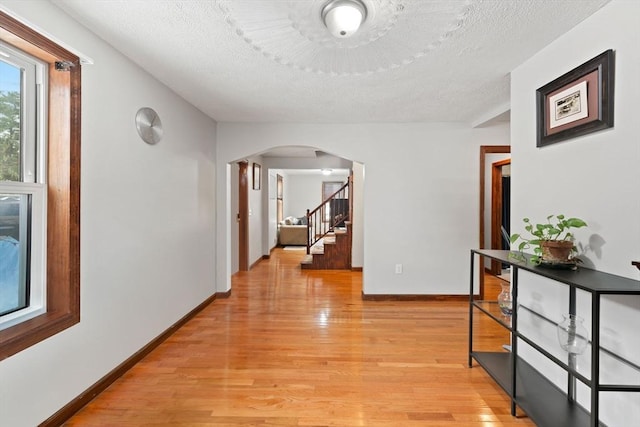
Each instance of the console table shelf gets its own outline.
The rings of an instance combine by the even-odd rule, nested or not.
[[[540,426],[583,427],[589,425],[589,413],[579,406],[571,403],[566,397],[565,393],[560,390],[524,360],[517,358],[516,367],[516,374],[518,389],[517,405],[533,420]],[[507,352],[472,352],[472,356],[506,392],[509,396],[513,396],[512,387],[512,373],[513,369],[511,354]],[[562,424],[558,424],[558,420],[562,420]]]
[[[469,329],[469,367],[473,366],[473,359],[482,367],[511,398],[511,414],[515,415],[517,405],[539,426],[595,427],[604,426],[599,420],[599,393],[611,391],[622,392],[640,392],[640,386],[632,384],[601,384],[600,379],[600,357],[617,357],[607,350],[600,347],[600,304],[602,295],[640,295],[640,281],[583,268],[572,270],[555,269],[533,265],[529,261],[529,255],[499,250],[471,250],[470,269]],[[518,270],[524,270],[569,286],[569,313],[576,314],[576,290],[580,289],[591,294],[591,339],[589,347],[591,371],[585,376],[575,370],[575,356],[564,355],[569,361],[565,363],[560,355],[549,352],[535,342],[535,338],[526,335],[518,327],[518,316],[540,316],[526,307],[518,305]],[[514,309],[511,318],[502,316],[496,302],[474,300],[474,261],[477,256],[487,257],[512,267],[512,302]],[[473,350],[473,318],[476,312],[489,317],[511,333],[511,351],[486,352]],[[518,355],[518,342],[527,343],[531,348],[567,372],[567,392],[559,388]],[[574,399],[576,379],[591,389],[590,411],[577,404]],[[555,323],[542,317],[547,324],[546,334],[555,333]],[[638,371],[638,366],[620,359],[629,366]]]

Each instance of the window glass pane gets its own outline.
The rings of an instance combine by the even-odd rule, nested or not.
[[[29,214],[30,196],[26,195],[4,194],[0,193],[0,316],[27,307],[29,299],[28,294],[29,290],[27,272],[28,243],[29,239],[27,227]]]
[[[0,60],[0,181],[21,181],[21,82],[22,74],[21,69],[4,61]]]

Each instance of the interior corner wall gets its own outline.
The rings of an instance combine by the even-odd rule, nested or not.
[[[3,1],[1,5],[66,44],[90,56],[95,62],[82,68],[81,227],[81,323],[0,362],[0,426],[32,427],[44,421],[204,301],[215,293],[214,269],[216,232],[215,185],[215,123],[97,37],[68,17],[50,2]],[[152,107],[159,113],[164,129],[163,139],[157,145],[147,145],[137,135],[134,118],[140,107]]]
[[[271,250],[272,249],[277,246],[278,242],[277,205],[277,176],[283,174],[282,170],[276,169],[268,169],[268,180],[269,184],[268,193],[268,206],[266,210],[266,220],[265,224],[268,224],[267,230],[263,230],[263,232],[267,237],[266,245],[264,245],[265,254],[270,254]]]
[[[640,259],[640,196],[637,191],[640,180],[640,121],[638,117],[637,101],[640,97],[640,2],[614,0],[513,71],[511,77],[512,205],[512,232],[523,231],[523,216],[540,222],[548,215],[561,213],[582,218],[588,223],[588,228],[575,231],[577,243],[583,248],[584,266],[638,280],[640,275],[630,261]],[[615,127],[536,149],[536,89],[603,52],[608,49],[615,50]],[[640,321],[640,297],[612,297],[603,298],[601,340],[606,347],[636,364],[640,364],[640,343],[637,339],[637,326]],[[561,286],[551,286],[527,275],[522,275],[519,303],[535,306],[538,311],[557,322],[567,310],[567,291]],[[629,420],[640,419],[640,401],[637,393],[608,393],[601,393],[601,420],[611,426],[629,425]],[[617,363],[601,366],[607,378],[638,379],[638,373]],[[533,351],[523,354],[560,387],[566,388],[566,375],[541,366]],[[577,310],[591,329],[590,299],[580,298]],[[578,396],[580,402],[588,407],[588,394],[583,391]],[[552,338],[551,345],[558,345]]]
[[[363,231],[364,217],[364,208],[365,174],[365,165],[354,161],[352,165],[353,177],[353,205],[352,248],[352,268],[362,268],[364,263],[364,235]]]
[[[232,274],[239,271],[239,223],[237,220],[239,213],[239,194],[238,190],[240,181],[239,176],[239,164],[236,162],[231,162],[228,166],[230,170],[229,187],[235,191],[229,191],[229,208],[232,219],[232,223],[230,229],[228,230],[230,237],[230,244],[229,248],[224,250],[229,254],[231,272]],[[226,291],[229,289],[225,288],[226,289],[217,289],[220,291]],[[218,171],[220,171],[221,167],[218,167]],[[220,244],[220,239],[217,243]]]
[[[461,295],[468,293],[468,274],[466,267],[470,248],[476,247],[478,242],[479,172],[479,150],[481,145],[509,145],[509,124],[475,129],[463,124],[449,123],[305,124],[273,123],[218,123],[217,152],[218,164],[223,164],[249,153],[260,153],[277,146],[306,144],[347,159],[352,159],[366,166],[366,184],[363,197],[364,224],[363,289],[366,294]],[[218,234],[224,235],[232,223],[230,217],[219,222]],[[226,254],[218,250],[218,266],[225,266]],[[395,274],[395,266],[398,262],[404,266],[402,275]],[[231,276],[229,272],[218,271],[220,281]],[[217,189],[226,191],[227,186],[220,182]],[[219,200],[224,200],[225,195],[219,194]]]

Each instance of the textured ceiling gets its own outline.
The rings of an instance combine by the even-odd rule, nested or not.
[[[91,0],[51,0],[57,5],[215,120],[226,122],[331,122],[335,123],[459,121],[477,123],[488,116],[506,111],[509,103],[509,73],[522,62],[606,4],[610,0],[363,0],[370,12],[360,32],[350,39],[339,41],[326,36],[318,12],[328,0],[217,0],[213,1]]]

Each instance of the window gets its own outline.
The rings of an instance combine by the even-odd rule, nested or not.
[[[45,189],[44,173],[36,173],[39,166],[44,166],[44,136],[41,130],[45,128],[46,114],[44,95],[46,88],[45,74],[46,64],[6,44],[0,42],[0,330],[43,313],[45,309],[44,246],[44,234],[46,218],[46,207],[43,202]]]
[[[78,57],[0,11],[0,361],[79,322],[79,204],[80,140],[80,66]]]
[[[27,278],[28,250],[28,244],[20,244],[25,238],[30,220],[28,213],[29,200],[26,195],[4,194],[0,193],[0,320],[5,320],[6,315],[27,308],[30,302],[29,287],[29,282]]]

